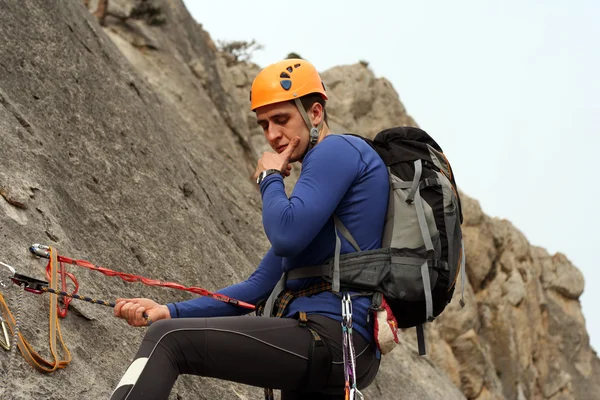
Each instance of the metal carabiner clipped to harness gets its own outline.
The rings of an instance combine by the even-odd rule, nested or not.
[[[348,293],[344,293],[342,297],[342,314],[343,324],[347,327],[351,327],[352,325],[352,303],[350,295]]]
[[[342,343],[343,347],[344,376],[345,380],[345,400],[364,400],[364,396],[359,390],[357,386],[356,373],[356,359],[353,339],[352,316],[352,300],[349,293],[344,293],[342,296],[342,325],[343,339]]]

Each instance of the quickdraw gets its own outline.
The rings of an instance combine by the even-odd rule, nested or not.
[[[364,397],[357,387],[356,376],[356,368],[355,351],[353,341],[352,312],[352,300],[349,293],[344,293],[342,297],[342,310],[343,356],[345,387],[345,400],[353,400],[357,399],[364,400]]]
[[[214,293],[199,287],[186,287],[180,284],[173,282],[165,282],[127,273],[114,271],[100,266],[97,266],[85,260],[75,260],[58,254],[57,258],[58,262],[75,265],[102,273],[107,276],[116,276],[127,282],[140,282],[146,285],[164,287],[180,290],[188,291],[203,296],[210,297],[216,300],[252,310],[255,310],[255,306],[251,304],[231,298],[222,294]],[[45,258],[49,258],[48,246],[39,244],[35,244],[30,247],[31,253],[39,257]]]
[[[66,270],[65,264],[72,264],[100,272],[108,276],[116,276],[127,282],[140,282],[147,285],[165,287],[188,291],[202,296],[206,296],[226,303],[253,310],[256,306],[220,294],[211,292],[199,287],[186,287],[178,283],[161,281],[121,272],[94,265],[85,260],[74,260],[57,254],[54,248],[39,244],[34,244],[29,249],[32,254],[49,260],[46,269],[46,276],[49,282],[18,273],[14,268],[7,264],[0,262],[0,264],[9,270],[8,278],[21,289],[18,294],[16,318],[11,313],[1,293],[0,296],[0,346],[7,350],[12,347],[13,356],[15,356],[17,347],[28,363],[39,371],[48,373],[67,366],[71,360],[71,356],[62,338],[58,317],[65,318],[69,303],[73,298],[91,303],[114,307],[115,303],[84,296],[77,294],[79,285],[74,275]],[[22,295],[24,291],[37,294],[50,293],[50,310],[49,333],[50,351],[54,360],[49,361],[41,357],[23,337],[19,330]],[[75,286],[75,290],[69,293],[66,287],[66,277],[71,279]],[[59,357],[57,350],[57,340],[62,348],[63,358]],[[62,290],[58,290],[58,280],[59,272],[62,279]],[[6,288],[7,286],[0,275],[0,287]],[[144,317],[148,322],[148,326],[152,322],[145,312]],[[58,304],[59,297],[62,301],[63,307]],[[14,337],[10,340],[9,331]]]

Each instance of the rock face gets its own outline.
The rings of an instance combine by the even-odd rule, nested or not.
[[[248,277],[268,247],[261,223],[261,201],[255,186],[249,179],[256,158],[266,148],[248,105],[248,88],[259,67],[243,63],[227,68],[206,31],[191,18],[182,3],[174,1],[111,0],[102,27],[80,1],[5,0],[0,7],[0,236],[0,261],[11,264],[22,273],[42,278],[45,263],[28,255],[27,246],[40,242],[57,247],[60,253],[118,270],[215,290]],[[416,354],[414,329],[403,332],[401,345],[382,361],[381,373],[365,393],[371,399],[600,399],[600,361],[590,348],[578,299],[583,289],[583,277],[563,254],[552,255],[531,245],[509,222],[485,217],[476,201],[463,196],[468,279],[465,288],[466,307],[461,310],[455,299],[446,312],[426,329],[430,355],[421,358]],[[74,358],[69,366],[48,376],[36,372],[19,356],[13,360],[8,353],[0,354],[0,399],[106,399],[131,361],[144,332],[112,317],[111,309],[73,300],[68,317],[60,321],[62,335]],[[390,125],[414,125],[388,81],[377,78],[364,66],[359,64],[327,70],[322,74],[331,97],[328,107],[335,132],[354,131],[371,135]],[[147,296],[163,302],[192,298],[189,293],[130,284],[70,265],[79,281],[81,294],[107,300],[117,297]],[[262,399],[261,389],[212,379],[182,376],[174,387],[171,399]],[[25,294],[21,311],[23,335],[42,356],[49,357],[47,341],[48,295]],[[13,311],[18,309],[16,287],[0,290]]]

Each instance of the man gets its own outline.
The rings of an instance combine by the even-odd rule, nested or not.
[[[145,325],[144,312],[153,321],[135,358],[114,392],[111,399],[166,399],[179,373],[213,377],[261,387],[281,389],[283,400],[306,398],[312,399],[343,398],[346,381],[344,373],[341,295],[331,291],[331,286],[319,278],[286,280],[287,273],[301,267],[321,265],[334,255],[337,239],[333,215],[340,219],[351,233],[361,250],[380,248],[389,190],[387,169],[377,154],[363,139],[344,135],[332,135],[327,124],[325,88],[315,67],[303,59],[289,59],[265,67],[254,80],[251,93],[251,106],[273,152],[265,152],[258,161],[255,175],[262,195],[264,230],[272,246],[253,274],[245,281],[226,288],[218,292],[233,298],[255,304],[267,299],[263,316],[243,316],[248,310],[204,297],[177,303],[160,305],[148,299],[118,299],[114,314],[135,326]],[[378,371],[379,355],[373,341],[373,318],[368,318],[370,302],[368,297],[354,296],[352,302],[353,338],[357,387],[362,388],[370,384]],[[290,197],[286,195],[283,178],[288,175],[293,162],[303,163],[301,173]],[[340,243],[342,254],[356,251],[342,236]],[[279,289],[286,289],[275,303]],[[282,318],[268,318],[271,314]]]

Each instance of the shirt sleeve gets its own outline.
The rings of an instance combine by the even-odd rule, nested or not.
[[[275,253],[283,257],[292,257],[298,254],[309,245],[331,216],[365,164],[359,151],[345,138],[339,135],[331,135],[316,146],[307,154],[304,160],[301,174],[290,197],[287,197],[282,176],[278,174],[270,175],[262,181],[260,187],[263,203],[263,223],[265,231]]]
[[[229,297],[252,304],[256,304],[259,300],[267,298],[281,277],[282,271],[282,258],[276,255],[271,247],[255,271],[244,281],[230,286],[216,292]],[[209,297],[202,296],[190,300],[174,303],[167,304],[172,318],[208,317],[225,316],[234,316],[248,314],[251,310],[222,302]]]

